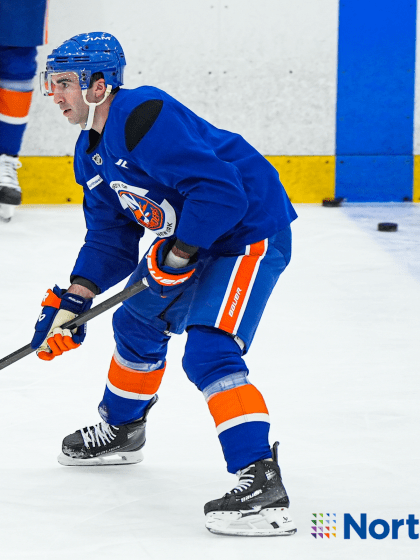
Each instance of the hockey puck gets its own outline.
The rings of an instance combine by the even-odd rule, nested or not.
[[[397,231],[398,227],[398,225],[397,223],[393,223],[386,222],[382,223],[379,223],[378,226],[378,231],[394,232]]]
[[[343,201],[344,199],[341,197],[337,197],[339,198],[329,198],[323,199],[322,204],[325,207],[339,207]]]

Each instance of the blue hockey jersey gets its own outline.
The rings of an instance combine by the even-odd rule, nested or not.
[[[76,145],[74,164],[76,180],[84,188],[84,211],[88,231],[71,276],[81,276],[93,282],[103,291],[129,275],[138,264],[138,243],[146,227],[160,237],[175,236],[185,243],[216,254],[233,253],[247,245],[271,236],[288,226],[297,216],[279,179],[278,173],[270,163],[239,135],[214,127],[163,91],[147,85],[133,90],[121,89],[111,104],[105,128],[100,136],[92,131],[82,131]]]
[[[0,45],[11,47],[33,47],[47,43],[47,34],[48,0],[0,0]]]

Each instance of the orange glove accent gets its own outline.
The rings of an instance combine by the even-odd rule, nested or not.
[[[41,359],[46,361],[50,361],[56,357],[61,355],[65,352],[77,348],[82,345],[79,343],[75,343],[68,328],[63,330],[59,328],[55,328],[52,335],[47,338],[43,346],[47,344],[51,351],[51,352],[46,351],[41,349],[37,352],[37,356]]]

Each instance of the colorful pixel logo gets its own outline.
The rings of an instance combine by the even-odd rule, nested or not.
[[[333,537],[336,538],[336,513],[329,514],[331,513],[317,513],[319,514],[313,513],[311,523],[312,521],[311,533],[314,538],[319,538],[323,539],[324,537],[329,539]]]

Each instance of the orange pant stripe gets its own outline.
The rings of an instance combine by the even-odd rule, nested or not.
[[[25,92],[14,91],[0,88],[0,113],[6,116],[18,118],[26,117],[29,113],[33,91]]]
[[[217,427],[223,423],[238,417],[245,417],[243,421],[246,421],[246,415],[263,414],[268,415],[268,411],[263,397],[256,387],[251,384],[247,384],[215,394],[208,402],[209,408]]]
[[[234,272],[228,287],[229,295],[224,300],[221,311],[217,320],[215,326],[220,329],[233,334],[237,333],[238,320],[241,319],[252,288],[261,258],[265,255],[266,249],[266,241],[264,240],[257,243],[250,245],[247,254],[237,258],[240,259],[239,265]]]
[[[166,365],[166,362],[163,368],[148,372],[136,371],[121,365],[113,357],[111,363],[108,378],[110,383],[119,390],[131,393],[153,396],[157,391],[161,383]]]

